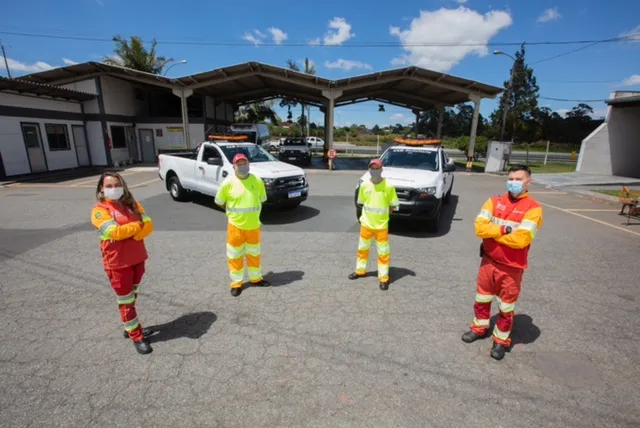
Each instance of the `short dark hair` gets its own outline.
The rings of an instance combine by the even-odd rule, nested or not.
[[[509,173],[514,172],[520,171],[524,171],[529,175],[531,175],[531,170],[528,165],[516,164],[515,165],[511,165],[508,170]]]

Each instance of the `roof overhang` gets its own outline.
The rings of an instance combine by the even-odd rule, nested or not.
[[[0,77],[0,91],[21,94],[26,94],[49,97],[53,99],[79,102],[86,101],[96,98],[97,95],[40,83],[37,83],[20,79],[11,79]]]
[[[55,85],[59,85],[99,75],[108,75],[136,82],[172,89],[181,87],[191,89],[196,93],[210,96],[217,100],[238,104],[243,104],[267,99],[286,98],[312,105],[322,106],[327,104],[329,94],[334,93],[336,106],[373,100],[414,109],[426,109],[434,107],[451,106],[467,102],[475,98],[495,98],[504,89],[470,80],[417,67],[410,67],[374,73],[337,80],[328,79],[258,62],[248,62],[177,78],[170,78],[97,62],[88,62],[37,73],[24,77],[33,81]]]
[[[617,107],[623,107],[640,106],[640,92],[638,95],[634,95],[610,99],[606,101],[605,100],[606,104],[611,105]]]

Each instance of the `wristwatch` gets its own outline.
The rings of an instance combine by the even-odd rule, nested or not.
[[[506,226],[505,230],[507,234],[511,233],[512,231],[512,230],[511,226]]]

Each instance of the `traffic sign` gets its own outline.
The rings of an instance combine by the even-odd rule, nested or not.
[[[334,149],[330,149],[328,152],[328,155],[329,159],[335,159],[337,155],[336,151]]]

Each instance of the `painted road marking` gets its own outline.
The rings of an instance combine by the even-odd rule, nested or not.
[[[576,212],[619,212],[619,210],[615,209],[567,209],[567,211]]]
[[[597,223],[617,229],[621,231],[635,235],[640,236],[640,232],[633,231],[604,221],[600,220],[575,212],[571,211],[570,209],[566,209],[538,201],[541,205],[550,207],[560,211],[590,220]]]
[[[533,194],[553,194],[564,195],[568,194],[567,192],[555,191],[531,191],[528,193]]]
[[[150,180],[140,183],[134,185],[128,186],[130,189],[140,187],[160,180],[160,178],[153,178],[155,179]]]

